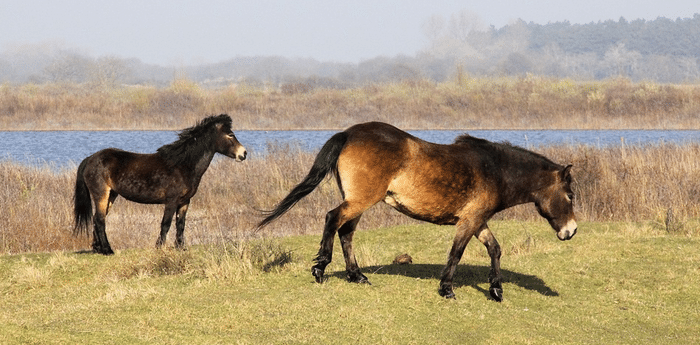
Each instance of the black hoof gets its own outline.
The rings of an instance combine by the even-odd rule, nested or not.
[[[456,299],[456,297],[452,289],[450,288],[442,288],[439,290],[439,294],[443,297],[447,299]]]
[[[113,255],[114,253],[112,249],[110,248],[105,249],[99,248],[94,248],[92,252],[104,255]]]
[[[349,282],[361,284],[366,284],[371,285],[371,284],[366,276],[359,272],[348,272],[347,275],[347,279]]]
[[[491,287],[489,291],[490,292],[490,296],[496,301],[498,302],[502,302],[503,298],[503,290],[500,288]]]
[[[177,239],[176,237],[176,239],[174,242],[175,248],[181,250],[186,250],[186,246],[184,238]]]
[[[324,282],[324,272],[322,269],[315,267],[313,267],[312,270],[312,274],[315,278],[316,282],[319,283],[319,284]]]

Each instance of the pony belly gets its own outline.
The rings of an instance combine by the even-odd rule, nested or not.
[[[186,185],[180,185],[184,182],[179,178],[175,178],[161,174],[156,174],[145,178],[141,177],[115,184],[113,190],[122,197],[130,201],[145,204],[163,204],[178,198],[190,198],[192,189]]]
[[[125,199],[134,202],[144,204],[164,204],[165,200],[164,199],[150,198],[144,198],[143,196],[135,197],[130,197],[124,196]]]
[[[163,204],[170,200],[175,198],[177,196],[169,195],[173,193],[167,193],[167,191],[163,189],[142,189],[135,192],[131,190],[125,190],[115,190],[119,195],[128,200],[134,202],[145,204]]]
[[[403,200],[399,195],[391,191],[388,191],[383,201],[394,208],[398,211],[412,218],[440,225],[454,225],[459,219],[454,212],[443,206],[430,203],[425,203],[407,200]]]

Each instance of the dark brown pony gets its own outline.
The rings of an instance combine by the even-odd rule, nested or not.
[[[88,224],[92,218],[94,223],[92,248],[94,252],[109,255],[114,253],[109,244],[105,231],[105,218],[118,195],[132,201],[147,204],[165,204],[160,233],[156,245],[161,246],[165,241],[173,216],[176,212],[176,236],[175,245],[181,248],[184,244],[184,231],[186,214],[190,200],[197,191],[201,178],[217,152],[240,161],[244,160],[247,154],[245,148],[239,143],[231,129],[232,121],[228,115],[223,114],[206,118],[196,125],[181,132],[177,141],[161,147],[153,154],[139,154],[112,148],[102,150],[84,159],[78,167],[74,195],[75,236],[87,230]],[[95,206],[94,218],[92,216],[92,202]]]
[[[439,295],[454,299],[453,278],[456,267],[469,240],[473,235],[485,245],[491,259],[490,294],[497,301],[502,301],[502,278],[500,270],[501,248],[486,223],[495,213],[515,205],[533,202],[541,215],[548,220],[560,240],[570,240],[576,232],[577,226],[573,211],[570,166],[561,166],[538,154],[507,144],[499,144],[465,135],[458,137],[453,145],[441,145],[424,141],[385,123],[375,122],[355,125],[331,137],[320,151],[306,178],[298,185],[260,222],[259,227],[263,227],[289,210],[294,204],[314,190],[330,171],[334,173],[344,201],[336,208],[327,213],[323,235],[312,273],[318,283],[323,282],[325,267],[331,262],[334,236],[337,231],[345,258],[348,281],[368,284],[367,278],[360,271],[353,253],[352,242],[354,230],[363,212],[381,200],[401,212],[414,218],[437,224],[457,225],[457,233],[441,278]]]

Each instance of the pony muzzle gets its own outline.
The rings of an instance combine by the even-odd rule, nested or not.
[[[245,148],[242,146],[240,146],[237,150],[235,156],[235,160],[240,162],[241,161],[245,160],[247,156],[247,152]]]
[[[557,233],[557,237],[562,241],[569,240],[576,234],[577,230],[577,225],[576,221],[572,219],[567,222],[563,227],[559,229]]]

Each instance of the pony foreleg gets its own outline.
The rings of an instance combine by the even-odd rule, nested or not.
[[[489,291],[492,298],[500,303],[503,299],[502,278],[500,267],[501,247],[486,224],[477,232],[476,237],[484,244],[491,259],[491,269],[489,275],[489,279],[490,287]]]
[[[166,204],[163,217],[161,223],[161,229],[159,237],[156,243],[156,247],[160,247],[164,244],[166,240],[167,234],[171,225],[173,217],[177,207],[177,205],[171,204]]]
[[[176,239],[175,244],[176,248],[184,248],[184,234],[185,222],[186,214],[188,209],[189,201],[179,207],[176,216]]]
[[[457,232],[449,256],[448,261],[442,273],[442,275],[439,290],[440,295],[446,298],[456,298],[453,289],[453,280],[457,265],[460,261],[467,244],[475,232],[473,225],[463,221],[457,222]]]

